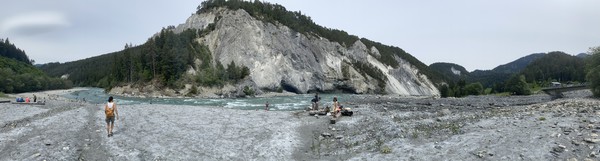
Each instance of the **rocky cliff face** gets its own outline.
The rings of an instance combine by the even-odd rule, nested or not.
[[[380,56],[377,48],[373,47],[369,49],[360,40],[346,47],[336,42],[332,42],[316,35],[306,35],[292,30],[280,24],[266,23],[253,17],[243,10],[230,10],[221,8],[200,14],[192,15],[185,23],[175,27],[174,32],[180,32],[189,28],[204,29],[210,24],[214,23],[215,29],[208,34],[197,39],[198,43],[202,43],[208,46],[213,55],[213,61],[218,61],[225,65],[233,61],[236,64],[249,67],[251,72],[250,77],[244,84],[260,91],[282,89],[297,93],[306,93],[312,91],[335,91],[340,90],[357,93],[373,93],[378,90],[377,80],[361,73],[351,65],[352,60],[371,64],[383,72],[387,80],[384,91],[389,94],[394,94],[420,96],[436,96],[440,93],[425,75],[419,74],[417,69],[407,62],[397,57],[395,58],[401,65],[397,68],[393,68],[378,61],[375,57]]]

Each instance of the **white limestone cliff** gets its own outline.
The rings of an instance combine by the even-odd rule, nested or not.
[[[358,93],[373,93],[378,90],[377,81],[369,76],[364,76],[350,64],[353,60],[371,64],[383,72],[387,79],[385,93],[412,96],[439,96],[439,92],[430,80],[424,75],[419,73],[417,68],[398,57],[399,67],[393,68],[378,61],[375,57],[380,57],[379,49],[373,47],[369,48],[359,40],[347,47],[340,44],[312,34],[306,35],[292,30],[284,25],[268,23],[257,19],[240,9],[235,11],[222,8],[198,14],[194,14],[183,24],[177,26],[173,31],[180,32],[190,28],[199,29],[205,29],[209,24],[214,23],[215,29],[206,35],[197,39],[198,42],[208,46],[213,55],[213,61],[218,61],[225,65],[233,61],[236,64],[248,67],[251,71],[249,80],[245,84],[259,90],[275,90],[281,87],[286,90],[297,93],[306,93],[312,91],[344,91]],[[343,70],[345,66],[348,69],[346,75]]]

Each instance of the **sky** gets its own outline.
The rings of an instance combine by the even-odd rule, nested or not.
[[[478,69],[487,70],[533,53],[560,51],[573,55],[586,52],[592,47],[600,47],[600,0],[458,0],[368,0],[267,0],[267,2],[280,4],[292,11],[300,11],[322,26],[343,30],[349,33],[388,45],[400,47],[427,65],[437,62],[449,62],[461,65],[470,71]],[[182,24],[194,12],[202,0],[180,0],[170,1],[148,0],[51,0],[19,0],[2,2],[0,6],[0,38],[7,38],[37,63],[60,62],[68,62],[122,50],[126,43],[141,44],[165,26]]]

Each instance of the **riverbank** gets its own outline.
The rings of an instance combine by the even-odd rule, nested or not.
[[[77,91],[88,90],[89,88],[82,87],[78,87],[76,88],[57,90],[52,90],[44,91],[32,92],[13,94],[7,94],[8,99],[9,99],[14,102],[17,97],[27,98],[28,97],[30,98],[33,103],[34,95],[37,97],[37,100],[42,102],[45,101],[53,100],[58,101],[64,101],[69,100],[69,99],[62,97],[62,95]]]
[[[358,95],[342,104],[346,107],[351,107],[355,112],[352,117],[342,117],[337,124],[329,124],[328,116],[309,116],[305,111],[283,111],[241,110],[210,106],[158,105],[118,105],[120,118],[116,123],[113,137],[106,137],[104,117],[101,105],[72,102],[65,100],[50,100],[43,106],[0,104],[0,157],[9,160],[101,160],[107,157],[116,160],[246,160],[250,159],[263,160],[479,160],[537,160],[596,159],[600,149],[600,139],[598,135],[600,128],[600,101],[588,98],[590,91],[579,91],[567,95],[566,99],[550,100],[549,96],[541,95],[510,97],[484,96],[439,99],[429,98],[418,99],[384,96]]]
[[[231,85],[226,85],[222,88],[210,87],[199,87],[195,93],[196,94],[190,94],[191,90],[191,84],[187,84],[183,89],[177,91],[169,88],[163,89],[159,89],[154,86],[150,85],[142,87],[132,87],[131,85],[116,87],[112,88],[108,93],[112,95],[116,95],[125,97],[146,98],[202,98],[207,99],[230,98],[243,98],[247,96],[241,94],[243,89],[238,89]],[[251,97],[270,97],[289,96],[298,95],[291,92],[283,91],[281,92],[263,92],[255,93],[256,95]]]

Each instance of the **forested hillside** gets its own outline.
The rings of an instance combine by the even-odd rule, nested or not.
[[[518,73],[522,70],[528,65],[532,62],[546,55],[545,53],[536,53],[525,56],[513,61],[506,64],[500,65],[491,70],[476,70],[470,73],[470,78],[466,81],[471,82],[480,82],[483,86],[488,87],[497,86],[502,86],[503,82],[507,80],[514,74]]]
[[[40,68],[52,76],[61,76],[69,73],[69,79],[73,81],[78,86],[95,86],[109,89],[116,86],[130,83],[134,84],[145,85],[152,82],[155,85],[181,89],[184,83],[197,83],[201,85],[208,86],[221,85],[227,82],[240,80],[249,74],[248,68],[236,66],[235,63],[227,64],[227,68],[218,62],[213,64],[210,51],[206,47],[195,42],[194,39],[208,31],[196,30],[187,30],[176,35],[170,28],[165,28],[155,37],[151,38],[144,44],[137,46],[126,44],[123,51],[116,52],[72,62],[64,63],[51,63],[43,65]],[[189,66],[195,71],[201,72],[197,77],[184,78],[183,73],[187,71]],[[194,62],[197,58],[201,62]]]
[[[448,79],[448,83],[454,82],[458,82],[460,80],[465,80],[469,77],[469,73],[464,67],[457,64],[451,63],[434,63],[430,65],[429,66],[430,69],[439,73]]]
[[[556,52],[551,52],[529,64],[529,65],[520,72],[520,75],[524,75],[528,83],[529,82],[546,82],[551,81],[570,82],[568,81],[577,82],[585,82],[585,73],[584,69],[585,67],[584,60],[580,57],[569,55],[563,52],[555,51]]]
[[[47,76],[44,72],[33,66],[24,51],[19,49],[13,44],[9,43],[8,38],[0,44],[0,92],[9,93],[17,93],[42,90],[57,89],[71,88],[72,84],[70,81],[58,78],[52,78]]]
[[[539,88],[547,86],[552,82],[572,83],[579,82],[586,82],[585,73],[586,75],[584,58],[587,58],[586,54],[580,54],[576,56],[569,55],[563,52],[555,51],[554,52],[533,54],[523,57],[511,62],[497,67],[491,70],[476,70],[459,77],[451,72],[451,68],[459,69],[463,67],[458,65],[449,63],[435,63],[430,65],[430,68],[443,74],[450,80],[447,87],[441,87],[442,96],[455,96],[457,97],[476,94],[474,91],[466,88],[470,85],[475,85],[468,88],[479,87],[474,84],[479,84],[490,93],[497,93],[508,92],[513,94],[524,95],[531,94],[531,89],[535,87]],[[487,92],[479,92],[484,95]]]

